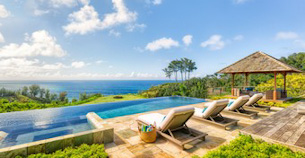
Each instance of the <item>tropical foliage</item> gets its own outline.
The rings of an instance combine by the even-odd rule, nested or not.
[[[305,96],[305,75],[303,74],[291,74],[286,76],[286,83],[287,95],[293,97]],[[264,91],[262,92],[269,90],[273,90],[274,83],[274,79],[271,79],[266,82],[267,83],[262,83],[256,86],[255,89],[259,91]],[[277,87],[279,88],[283,88],[284,84],[284,82],[283,75],[278,75],[277,78]]]
[[[108,156],[108,155],[105,151],[103,143],[102,145],[95,144],[91,145],[84,144],[80,146],[75,148],[69,147],[63,150],[59,150],[53,153],[49,154],[42,154],[44,153],[37,154],[33,154],[27,157],[28,158],[107,158]],[[22,158],[21,156],[17,156],[16,158]]]
[[[3,88],[0,89],[0,113],[7,112],[17,111],[21,111],[35,109],[40,109],[54,107],[58,107],[76,105],[87,103],[97,99],[98,98],[102,97],[102,95],[100,94],[91,94],[81,93],[79,99],[73,98],[71,102],[68,100],[67,96],[67,92],[62,92],[58,95],[55,93],[49,93],[51,92],[47,89],[41,88],[37,85],[33,85],[28,87],[24,87],[20,90],[14,91]]]
[[[244,158],[248,157],[255,158],[271,158],[269,157],[277,158],[275,157],[282,158],[301,158],[305,157],[305,154],[300,152],[295,152],[290,149],[289,148],[282,145],[276,144],[271,144],[264,141],[260,139],[253,139],[251,136],[247,135],[241,135],[235,139],[228,144],[229,145],[224,145],[215,150],[212,150],[202,157],[205,158]]]
[[[305,69],[305,52],[299,52],[301,53],[296,53],[292,54],[287,57],[284,57],[280,58],[280,60],[288,64],[289,65],[294,66],[294,67],[304,71]]]
[[[178,79],[178,71],[180,74],[182,82],[184,80],[190,79],[190,73],[197,69],[196,64],[196,63],[191,60],[187,58],[182,58],[179,60],[174,60],[169,63],[168,67],[164,68],[163,70],[167,78],[168,76],[169,80],[173,74],[175,77],[176,83]]]
[[[194,78],[190,79],[180,83],[169,83],[163,84],[156,86],[151,87],[150,89],[142,92],[140,94],[146,97],[150,97],[149,98],[153,97],[172,96],[176,95],[183,96],[194,97],[201,98],[205,98],[207,97],[207,93],[206,82],[205,78]]]

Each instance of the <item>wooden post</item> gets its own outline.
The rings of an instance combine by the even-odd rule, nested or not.
[[[248,75],[250,74],[246,73],[245,74],[245,85],[247,88],[248,84]]]
[[[231,90],[231,95],[234,96],[234,75],[236,74],[232,73],[232,83],[231,87],[232,85]]]
[[[283,75],[284,77],[284,90],[286,93],[286,73],[285,71]]]
[[[277,98],[277,94],[276,90],[277,86],[276,84],[277,80],[276,82],[277,72],[274,72],[274,89],[273,96],[273,100],[276,100]]]
[[[284,77],[284,97],[287,98],[286,84],[286,75],[287,75],[285,71],[283,75]]]

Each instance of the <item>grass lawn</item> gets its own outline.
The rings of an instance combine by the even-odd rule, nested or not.
[[[93,104],[106,102],[110,102],[125,101],[130,100],[145,99],[146,97],[136,94],[128,94],[124,95],[113,95],[100,97],[92,101],[85,103],[88,104]],[[116,96],[121,96],[124,98],[113,98]]]
[[[305,157],[305,153],[297,152],[292,151],[291,149],[285,146],[278,144],[274,144],[268,143],[260,139],[253,139],[251,136],[247,135],[240,135],[240,136],[230,142],[229,144],[220,146],[220,147],[215,150],[210,151],[205,155],[201,158],[249,158],[247,157],[254,158],[303,158]],[[199,156],[195,156],[192,158],[199,158]]]

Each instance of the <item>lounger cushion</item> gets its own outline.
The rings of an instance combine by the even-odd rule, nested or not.
[[[154,123],[156,123],[156,127],[158,130],[161,124],[161,122],[163,122],[166,116],[159,113],[149,113],[151,114],[142,115],[138,117],[138,121],[139,120],[149,125],[152,124],[150,125],[154,125]]]
[[[203,117],[203,109],[195,107],[195,111],[194,116],[201,117]],[[208,108],[203,108],[206,109]]]
[[[195,112],[194,115],[198,117],[205,118],[216,116],[227,106],[228,102],[228,100],[226,99],[222,99],[224,100],[219,100],[208,103],[210,104],[205,104],[206,107],[207,105],[207,109],[203,111],[203,109],[197,108],[195,108]]]
[[[234,103],[235,99],[229,99],[227,106],[229,107]]]
[[[167,114],[165,119],[161,122],[160,127],[159,127],[161,131],[165,131],[170,128],[171,129],[177,128],[179,126],[183,126],[194,113],[194,107],[178,107],[180,108],[175,108],[173,109]],[[177,119],[173,120],[174,116],[175,118]],[[176,117],[176,116],[180,115],[178,116],[180,117]]]
[[[245,105],[248,106],[249,106],[255,103],[261,99],[263,98],[263,94],[261,93],[256,93],[258,94],[254,94]]]
[[[174,129],[178,127],[183,126],[193,114],[194,112],[194,107],[182,107],[180,108],[176,108],[171,110],[167,115],[163,115],[158,113],[153,113],[139,116],[138,119],[138,120],[143,122],[147,124],[152,124],[153,126],[155,122],[156,124],[156,128],[161,131],[163,132],[167,130],[168,129]]]
[[[231,105],[226,107],[226,110],[234,111],[234,110],[238,109],[243,106],[247,101],[248,103],[248,101],[250,97],[247,95],[243,96],[241,96],[236,99]]]

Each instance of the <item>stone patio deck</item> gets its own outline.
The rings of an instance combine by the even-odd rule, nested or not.
[[[267,141],[272,142],[283,144],[297,150],[305,151],[305,115],[297,114],[297,105],[301,104],[305,104],[305,101],[301,101],[294,104],[294,105],[276,113],[256,123],[241,130],[242,133],[247,134],[251,134],[252,136],[261,138]]]
[[[139,115],[143,115],[144,113],[120,117],[109,119],[105,119],[105,123],[109,126],[114,127],[115,133],[115,142],[105,145],[106,151],[110,157],[117,158],[130,157],[128,158],[135,157],[139,158],[143,157],[148,158],[152,157],[157,158],[185,157],[191,157],[195,155],[201,156],[211,150],[216,148],[221,145],[228,142],[236,137],[241,129],[255,123],[265,117],[273,113],[272,111],[271,113],[260,113],[258,118],[254,120],[249,119],[245,118],[227,115],[223,115],[225,116],[233,118],[240,120],[239,125],[234,127],[230,130],[226,130],[205,124],[199,121],[192,119],[187,122],[188,127],[196,129],[200,131],[208,134],[205,141],[194,142],[197,144],[192,144],[194,147],[188,150],[183,150],[165,139],[159,136],[155,143],[146,143],[141,140],[138,134],[137,124],[135,120]],[[154,111],[159,113],[166,114],[172,109],[166,109]],[[203,107],[204,103],[189,105],[187,106]]]

